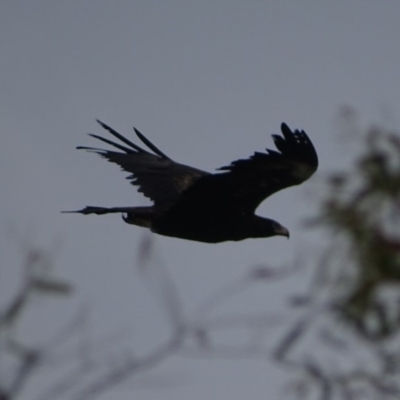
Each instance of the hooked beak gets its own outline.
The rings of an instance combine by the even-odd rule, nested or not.
[[[276,234],[278,235],[287,237],[289,240],[290,234],[289,230],[285,227],[281,225],[282,226],[279,226],[276,230]]]

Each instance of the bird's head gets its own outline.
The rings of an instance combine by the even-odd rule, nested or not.
[[[254,226],[253,235],[252,237],[266,237],[264,238],[275,236],[284,236],[289,238],[290,234],[288,229],[277,222],[271,219],[256,216],[255,222],[253,226]]]

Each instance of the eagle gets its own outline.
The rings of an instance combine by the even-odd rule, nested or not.
[[[283,189],[300,184],[310,178],[318,168],[318,158],[315,148],[306,133],[302,129],[293,131],[284,123],[280,124],[282,135],[272,135],[277,150],[266,149],[266,152],[256,152],[247,159],[240,159],[218,169],[216,173],[211,173],[189,166],[175,162],[152,143],[135,127],[134,132],[147,149],[137,145],[98,119],[99,125],[120,141],[119,142],[94,134],[90,136],[114,148],[113,150],[82,146],[76,148],[96,153],[107,160],[120,166],[122,170],[130,174],[127,178],[142,194],[154,202],[153,206],[131,207],[111,207],[87,206],[81,210],[65,212],[102,215],[119,212],[126,223],[147,228],[156,234],[206,243],[218,243],[228,241],[239,241],[250,238],[266,238],[276,236],[289,236],[289,230],[272,219],[262,217],[255,214],[256,209],[266,198]]]

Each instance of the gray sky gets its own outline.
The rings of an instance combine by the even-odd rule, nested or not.
[[[352,152],[335,135],[335,115],[340,105],[349,104],[357,110],[362,123],[384,122],[390,127],[400,127],[395,113],[400,109],[400,24],[400,4],[397,0],[380,2],[374,0],[321,2],[301,1],[208,1],[97,1],[71,2],[2,0],[0,4],[0,180],[2,191],[0,206],[1,298],[6,298],[16,285],[18,273],[10,267],[19,263],[20,240],[12,232],[17,231],[26,241],[56,249],[57,273],[75,284],[79,296],[66,304],[46,309],[46,318],[31,319],[29,340],[37,344],[44,340],[43,323],[58,325],[82,303],[91,309],[91,328],[95,334],[112,332],[128,326],[134,331],[133,348],[143,350],[163,339],[165,322],[150,292],[134,269],[136,250],[145,233],[142,229],[124,224],[118,216],[89,217],[60,214],[59,210],[76,209],[86,205],[144,205],[147,201],[131,187],[117,167],[93,155],[73,149],[78,145],[98,145],[84,133],[104,133],[94,120],[99,118],[129,137],[133,137],[132,126],[136,126],[167,154],[178,161],[211,171],[239,157],[245,157],[272,145],[271,134],[278,132],[281,121],[308,132],[319,153],[322,173],[347,163]],[[187,313],[209,293],[243,273],[253,265],[263,263],[277,266],[292,261],[299,249],[314,245],[316,234],[302,232],[301,219],[314,213],[315,203],[309,193],[312,181],[303,186],[281,192],[263,204],[257,213],[278,220],[292,231],[290,241],[280,238],[210,245],[162,237],[154,237],[157,262],[167,268],[178,288]],[[113,399],[184,399],[243,398],[262,399],[281,396],[283,376],[277,369],[261,361],[210,361],[173,358],[152,374],[167,372],[179,382],[162,389],[151,386],[130,384],[112,394]],[[246,294],[232,305],[233,310],[262,310],[284,292],[282,286],[264,286],[253,296]],[[285,289],[292,293],[299,284],[294,282]]]

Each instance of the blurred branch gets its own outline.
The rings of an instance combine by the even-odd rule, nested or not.
[[[124,381],[133,377],[135,374],[146,371],[162,362],[165,358],[176,352],[176,351],[182,344],[184,337],[184,330],[179,330],[173,333],[171,338],[162,345],[158,347],[145,357],[130,359],[125,364],[120,367],[114,368],[101,376],[97,376],[93,382],[78,390],[77,393],[68,398],[72,400],[85,400],[94,398],[105,391],[109,390]]]
[[[72,287],[68,284],[59,280],[55,280],[51,275],[51,263],[48,254],[44,251],[34,248],[28,248],[26,252],[23,267],[23,280],[20,288],[8,303],[2,307],[3,311],[0,314],[0,332],[2,339],[0,342],[0,356],[7,354],[12,357],[17,361],[17,367],[8,382],[0,382],[0,393],[3,398],[11,400],[16,398],[25,387],[29,379],[37,370],[42,364],[45,358],[46,349],[39,349],[31,348],[16,340],[14,332],[17,328],[19,323],[23,317],[33,295],[39,293],[46,295],[55,294],[69,294]]]

